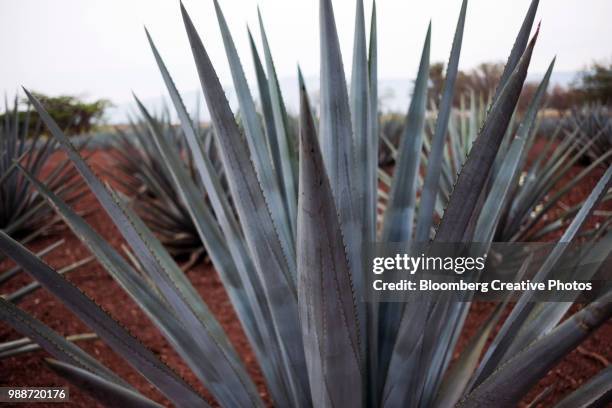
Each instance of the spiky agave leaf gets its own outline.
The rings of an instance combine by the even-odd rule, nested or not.
[[[37,343],[26,337],[19,339],[2,343],[0,346],[0,359],[3,359],[26,353],[39,350],[42,347]],[[82,333],[80,334],[69,335],[65,337],[65,340],[72,343],[83,341],[94,340],[99,337],[94,333]]]
[[[427,405],[440,381],[448,359],[440,350],[447,351],[457,336],[456,320],[465,315],[465,304],[453,302],[451,296],[433,295],[420,300],[422,303],[420,308],[405,308],[398,331],[398,337],[390,364],[383,399],[388,404],[398,404],[411,396],[413,403],[423,403]],[[436,235],[435,242],[464,242],[464,237],[488,174],[488,169],[492,166],[500,139],[505,132],[516,103],[526,75],[535,40],[535,36],[488,115],[487,120],[460,174]],[[411,384],[410,388],[397,385],[402,382]],[[405,364],[410,364],[411,370],[404,371]],[[427,222],[427,218],[420,218],[419,222]],[[433,321],[437,324],[425,324]],[[419,333],[412,336],[407,333]],[[420,239],[426,239],[424,234]],[[420,398],[426,399],[419,402]]]
[[[571,317],[546,336],[538,340],[509,360],[469,394],[458,406],[463,407],[482,407],[494,405],[505,406],[510,406],[518,403],[521,397],[532,387],[534,383],[547,373],[554,364],[612,316],[612,290]]]
[[[32,282],[28,284],[23,286],[11,293],[4,294],[3,296],[9,301],[16,304],[23,300],[25,297],[34,292],[41,287],[40,283],[36,282]],[[89,263],[96,258],[90,256],[66,266],[58,270],[58,274],[64,275],[75,270]]]
[[[281,188],[274,170],[272,158],[269,153],[263,130],[255,109],[255,104],[252,97],[236,50],[230,33],[218,2],[214,0],[214,4],[225,47],[226,53],[231,70],[234,85],[237,91],[240,107],[241,116],[243,120],[246,138],[257,175],[274,221],[279,233],[283,235],[285,240],[290,243],[289,248],[294,246],[294,232],[293,220],[295,216],[295,201],[293,187],[286,184]],[[272,95],[276,95],[279,91],[272,81],[270,90]],[[293,176],[290,172],[286,177],[283,171],[281,179],[293,181]],[[286,166],[290,165],[286,158],[280,162]],[[264,41],[266,48],[266,59],[268,59],[267,41]],[[283,146],[279,146],[279,151],[283,151]],[[265,40],[265,33],[262,31]],[[269,64],[267,69],[271,69]]]
[[[181,7],[182,13],[197,69],[210,112],[217,142],[243,232],[257,272],[264,288],[274,324],[276,335],[281,346],[283,361],[295,402],[299,407],[310,399],[303,348],[297,317],[297,306],[296,269],[295,258],[289,258],[288,254],[293,252],[277,230],[265,199],[247,150],[208,55],[185,8]]]
[[[468,158],[460,173],[452,193],[450,201],[435,236],[435,242],[454,242],[469,241],[471,237],[465,235],[474,211],[478,208],[477,204],[480,194],[494,161],[497,150],[489,147],[499,146],[507,128],[521,92],[526,76],[531,57],[538,33],[536,32],[519,63],[503,88],[488,115],[480,135],[476,140]]]
[[[8,281],[18,274],[21,270],[21,267],[19,265],[15,265],[15,266],[3,272],[0,276],[0,285]],[[35,254],[40,258],[43,257],[65,243],[65,239],[61,239],[56,241]]]
[[[110,407],[117,406],[125,406],[141,408],[161,408],[162,406],[147,398],[135,391],[110,381],[91,372],[70,364],[52,359],[46,359],[46,362],[52,370],[91,395],[105,405]]]
[[[4,320],[21,333],[34,341],[56,358],[58,359],[86,369],[102,377],[119,384],[130,387],[128,383],[90,356],[77,346],[60,335],[7,300],[0,298],[0,314]]]
[[[289,223],[294,234],[296,227],[296,215],[297,191],[296,187],[297,179],[296,169],[297,165],[295,155],[296,144],[294,139],[295,135],[290,131],[286,109],[276,72],[269,43],[265,29],[260,9],[258,7],[258,19],[268,79],[268,87],[275,130],[276,139],[270,139],[270,144],[275,143],[277,147],[273,148],[279,153],[279,160],[277,168],[278,178],[282,181],[285,198],[285,203],[289,217]]]
[[[319,407],[329,407],[342,405],[357,406],[362,403],[362,370],[359,327],[351,273],[344,244],[344,239],[337,215],[330,184],[326,174],[305,89],[301,86],[300,153],[300,187],[298,199],[298,294],[301,323],[313,405]]]
[[[443,148],[452,106],[452,102],[454,94],[455,83],[458,73],[458,67],[463,37],[467,6],[467,0],[464,0],[462,4],[458,23],[453,41],[439,113],[436,123],[436,128],[433,139],[433,143],[427,167],[424,185],[421,197],[421,210],[419,213],[419,219],[416,228],[416,241],[421,242],[429,240],[433,223],[433,209],[435,205],[437,194],[443,154]]]
[[[356,293],[361,296],[365,289],[365,277],[361,260],[364,242],[368,242],[370,238],[363,235],[363,224],[371,221],[361,214],[363,197],[358,196],[360,188],[355,184],[367,182],[357,178],[357,166],[365,166],[365,163],[356,164],[356,137],[368,137],[364,135],[354,137],[349,99],[335,19],[331,0],[320,0],[319,4],[320,48],[321,52],[320,85],[321,99],[319,127],[319,137],[325,167],[330,181],[335,203],[339,216]],[[366,322],[366,312],[364,302],[358,302],[357,311],[360,322]],[[359,145],[362,150],[368,145],[363,141]],[[355,30],[360,31],[364,28],[357,26]],[[360,38],[360,34],[355,35]],[[365,330],[365,326],[360,326]]]
[[[76,314],[116,351],[122,355],[144,376],[175,402],[187,406],[201,406],[205,403],[190,386],[156,357],[104,311],[78,289],[59,275],[30,252],[3,232],[0,230],[0,250],[18,263],[50,291],[57,296]]]
[[[282,353],[279,340],[276,336],[269,306],[265,299],[262,283],[255,270],[237,220],[221,185],[221,180],[217,177],[212,164],[201,148],[189,117],[181,98],[165,65],[151,38],[147,33],[148,39],[159,68],[181,122],[182,127],[194,158],[195,164],[207,193],[234,262],[240,278],[236,281],[242,281],[251,310],[257,322],[255,326],[261,337],[259,341],[251,337],[251,343],[255,351],[266,356],[266,358],[259,358],[260,364],[267,379],[273,399],[278,403],[283,405],[288,404],[291,399],[288,382],[282,374],[284,371]],[[245,330],[248,336],[252,331],[245,325]],[[231,293],[235,285],[232,285],[226,289]],[[239,316],[241,316],[240,309],[237,304],[236,308]],[[264,350],[259,345],[260,343],[264,345]],[[229,282],[236,282],[235,278]]]
[[[417,195],[417,184],[424,129],[427,82],[429,71],[429,64],[431,33],[431,24],[428,29],[422,52],[421,60],[410,107],[405,120],[406,123],[395,169],[382,227],[381,236],[381,242],[406,242],[408,249],[412,240],[413,224],[415,215]],[[390,360],[403,308],[403,304],[391,303],[382,303],[380,307],[380,333],[378,333],[380,353],[379,369],[385,372]]]

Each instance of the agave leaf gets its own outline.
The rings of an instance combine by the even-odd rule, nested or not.
[[[439,346],[449,341],[455,341],[457,331],[451,327],[443,328],[441,323],[436,323],[440,328],[434,325],[425,326],[425,322],[430,321],[438,322],[453,321],[465,317],[465,312],[460,306],[449,304],[453,300],[449,297],[438,299],[427,299],[417,313],[414,307],[408,315],[403,316],[398,333],[398,339],[391,362],[383,397],[385,402],[391,406],[405,400],[408,396],[405,386],[399,385],[408,382],[413,383],[409,392],[416,404],[423,396],[422,404],[427,405],[442,372],[441,368],[448,362],[448,354],[443,357],[435,353]],[[477,170],[474,165],[479,160],[474,157],[489,155],[489,167],[493,163],[499,141],[492,143],[493,149],[474,146],[463,168],[436,237],[436,241],[445,242],[460,242],[472,217],[472,209],[468,210],[466,216],[460,221],[452,217],[450,221],[446,220],[449,216],[449,211],[461,212],[460,205],[471,205],[460,198],[458,191],[471,192],[474,208],[479,198],[480,189],[485,183],[487,176],[479,166]],[[526,74],[529,56],[522,61],[513,77],[516,85],[507,87],[498,100],[500,107],[509,102],[511,109],[493,108],[487,119],[490,129],[485,126],[483,133],[477,140],[482,144],[484,132],[491,133],[500,138],[504,136],[508,122],[512,113]],[[481,177],[481,186],[475,189],[472,183],[459,187],[468,179]],[[454,236],[446,224],[454,221],[462,223],[462,227],[453,231]],[[407,363],[415,373],[403,375],[399,372]],[[425,334],[425,338],[408,334],[415,332]],[[491,121],[497,116],[506,123]],[[495,125],[501,125],[501,129],[495,129]],[[426,344],[426,349],[420,350]],[[425,205],[421,200],[421,206]],[[533,44],[528,50],[533,48]]]
[[[512,406],[518,403],[534,384],[550,370],[561,358],[575,347],[612,316],[612,290],[586,307],[567,320],[546,336],[538,340],[506,362],[488,377],[482,384],[477,387],[458,405],[459,407]]]
[[[505,360],[530,344],[535,340],[551,331],[561,320],[571,306],[573,302],[569,301],[554,301],[537,303],[526,320],[525,324],[513,340],[511,345],[506,353]],[[563,276],[562,280],[570,280],[575,279],[586,280],[590,280],[600,269],[605,267],[607,258],[609,258],[612,251],[612,231],[610,231],[598,242],[592,243],[588,251],[582,255],[582,260],[577,267],[578,271],[572,272],[570,276]],[[579,296],[576,292],[575,297]]]
[[[43,257],[65,243],[65,239],[61,239],[56,241],[37,253],[36,254],[39,258]],[[16,265],[16,266],[8,270],[1,275],[0,276],[0,285],[4,283],[17,274],[21,269],[20,265]]]
[[[398,341],[391,338],[385,340],[394,345],[394,350],[389,365],[383,397],[384,404],[390,407],[408,400],[417,405],[423,389],[420,384],[426,377],[417,375],[424,370],[418,349],[424,344],[417,333],[421,333],[424,326],[429,304],[424,302],[420,308],[412,307],[405,307],[400,319],[395,318],[386,326],[391,328],[396,327]],[[451,109],[460,51],[467,8],[467,1],[463,1],[452,47],[442,103],[437,122],[432,150],[428,158],[426,179],[422,190],[418,220],[416,228],[416,241],[425,241],[429,239],[429,232],[431,228],[439,183],[443,148]],[[382,322],[386,317],[381,317]],[[408,322],[413,322],[414,326]],[[406,386],[401,383],[410,385]]]
[[[46,362],[52,370],[91,395],[108,407],[127,406],[132,407],[143,408],[162,407],[162,406],[147,398],[135,390],[127,388],[123,386],[110,381],[91,372],[74,365],[52,359],[45,359]]]
[[[204,305],[201,307],[202,320],[208,323],[209,332],[207,337],[201,336],[198,342],[194,341],[195,337],[190,334],[180,323],[167,306],[146,283],[104,239],[100,236],[81,218],[72,212],[70,208],[30,175],[25,173],[32,183],[64,219],[74,232],[88,247],[114,279],[122,286],[160,329],[162,333],[198,376],[211,390],[214,396],[221,401],[234,402],[232,394],[235,388],[226,386],[226,382],[232,383],[231,379],[221,382],[221,376],[219,368],[226,364],[227,356],[232,350],[228,340],[223,338],[222,330],[212,315]]]
[[[351,116],[349,106],[347,90],[336,27],[334,19],[332,5],[330,0],[320,0],[320,9],[321,83],[320,90],[321,94],[320,123],[319,135],[321,142],[321,148],[327,170],[337,202],[342,202],[340,195],[345,194],[351,197],[353,193],[352,181],[353,163],[353,142]]]
[[[351,82],[349,99],[351,114],[353,141],[355,156],[355,180],[356,207],[360,207],[364,240],[374,241],[374,226],[372,222],[374,218],[371,206],[371,195],[375,193],[375,188],[371,184],[370,169],[372,168],[369,162],[373,157],[369,140],[369,113],[369,80],[363,0],[356,0],[356,9]]]
[[[8,341],[6,341],[2,343],[0,343],[0,353],[4,353],[4,352],[28,345],[32,344],[36,344],[28,337],[24,337],[19,339]]]
[[[492,179],[497,176],[502,163],[507,154],[511,144],[517,131],[515,125],[517,121],[517,111],[515,110],[512,115],[508,126],[505,134],[503,138],[500,146],[497,152],[496,156],[491,172],[491,177],[488,181],[487,189],[490,189],[491,184],[493,184]],[[528,137],[532,133],[527,132]],[[533,97],[532,99],[529,103],[533,102]]]
[[[349,99],[351,115],[355,166],[354,170],[355,190],[355,207],[361,221],[362,235],[362,245],[376,241],[376,198],[377,190],[376,177],[378,153],[378,145],[374,145],[371,131],[370,120],[377,120],[377,117],[371,117],[370,104],[377,104],[377,100],[371,99],[370,92],[371,81],[369,75],[368,61],[363,0],[356,0],[356,7],[354,31],[353,60]],[[368,355],[367,332],[368,331],[366,313],[367,308],[360,305],[359,310],[359,315],[363,323],[360,327],[360,337],[365,340],[361,343],[361,354],[364,356]],[[363,287],[361,281],[357,285],[359,293],[363,293]],[[355,273],[361,274],[360,270],[356,268]]]
[[[467,292],[462,297],[443,295],[437,298],[428,319],[431,323],[425,325],[422,343],[423,347],[418,349],[417,360],[417,370],[418,375],[417,384],[421,406],[430,406],[444,373],[449,363],[462,326],[469,310],[469,301],[473,293]]]
[[[211,161],[202,151],[194,128],[180,96],[169,73],[150,36],[148,36],[153,53],[178,115],[197,168],[220,226],[224,233],[228,246],[237,265],[243,276],[247,276],[252,266],[242,239],[239,226],[234,216],[229,202]],[[252,278],[254,287],[256,279]]]
[[[486,321],[480,326],[475,334],[470,339],[467,345],[446,375],[444,380],[440,387],[434,406],[442,408],[447,407],[452,408],[459,401],[465,390],[470,377],[477,365],[481,354],[492,331],[495,327],[501,316],[508,301],[499,304]]]
[[[234,86],[236,90],[240,107],[240,114],[243,119],[246,138],[257,175],[276,226],[282,239],[286,240],[285,248],[290,249],[289,257],[294,257],[293,251],[294,245],[294,236],[291,230],[292,222],[291,218],[295,214],[290,214],[284,206],[282,192],[278,184],[264,135],[247,82],[241,63],[226,22],[217,0],[215,0],[214,5],[225,48],[226,53],[231,70]]]
[[[41,346],[27,338],[24,338],[0,344],[0,360],[30,352],[40,350]],[[85,341],[99,338],[95,333],[84,333],[82,334],[78,334],[66,336],[65,340],[72,343],[79,341]]]
[[[377,27],[376,0],[372,5],[372,12],[370,26],[370,38],[368,54],[369,94],[369,116],[368,120],[369,128],[369,144],[368,153],[372,156],[367,160],[370,167],[367,172],[370,182],[370,187],[373,191],[370,197],[370,202],[366,203],[366,213],[371,213],[372,233],[373,237],[370,238],[372,242],[376,241],[378,218],[378,205],[381,191],[378,187],[378,174],[379,118],[378,95],[378,50]],[[375,302],[371,302],[366,305],[366,321],[361,323],[363,328],[361,332],[366,334],[362,336],[362,341],[366,350],[365,357],[365,370],[369,387],[367,391],[367,404],[374,405],[378,394],[379,383],[378,352],[373,351],[379,349],[378,340],[378,313],[379,305]]]
[[[44,286],[48,290],[63,301],[66,306],[98,334],[115,351],[121,355],[136,369],[172,401],[180,405],[197,407],[205,404],[204,400],[181,378],[112,318],[102,309],[78,289],[13,239],[0,230],[0,250],[10,257]]]
[[[302,86],[301,91],[300,138],[300,187],[298,203],[298,281],[300,316],[308,367],[313,405],[319,407],[344,406],[360,406],[362,401],[362,387],[359,333],[352,279],[331,189],[320,152],[308,99]]]
[[[270,92],[268,84],[268,80],[250,29],[247,28],[249,40],[257,81],[262,113],[265,126],[266,136],[266,141],[274,166],[278,185],[284,188],[281,159],[279,148],[278,136],[276,132],[276,127]]]
[[[160,258],[160,252],[164,252],[160,244],[155,252],[150,241],[146,239],[135,224],[134,218],[129,215],[109,189],[101,182],[74,148],[71,143],[35,97],[26,90],[26,94],[53,135],[61,144],[76,167],[88,184],[121,233],[133,250],[143,267],[150,275],[171,307],[175,310],[175,316],[182,321],[188,331],[195,338],[205,339],[212,335],[215,341],[206,344],[215,347],[222,347],[214,355],[220,357],[215,366],[221,376],[236,379],[232,392],[222,389],[229,401],[242,401],[252,403],[261,403],[255,387],[245,371],[240,361],[220,327],[214,320],[206,320],[195,310],[203,304],[194,295],[195,291],[176,264],[177,274]]]
[[[421,345],[422,337],[417,334],[415,330],[410,328],[411,324],[407,323],[406,313],[404,313],[398,331],[397,338],[386,375],[380,405],[382,407],[394,407],[408,402],[412,404],[410,392],[414,393],[413,386],[415,371],[417,369],[414,354],[415,350]],[[413,321],[414,327],[421,328],[424,323],[424,313],[418,313]],[[423,306],[418,303],[407,304],[404,310],[408,310],[410,307]]]
[[[0,317],[23,335],[28,337],[38,344],[53,356],[58,359],[84,368],[108,380],[126,387],[131,387],[128,383],[85,352],[80,348],[44,324],[2,297],[0,297]]]
[[[498,305],[487,321],[483,323],[478,331],[470,340],[468,344],[452,367],[445,375],[440,389],[436,392],[437,398],[434,402],[434,406],[454,406],[465,391],[474,370],[478,364],[479,358],[490,334],[496,325],[510,300],[512,294],[508,294],[502,303]],[[463,307],[454,307],[455,315],[449,316],[449,321],[456,321],[453,325],[450,341],[446,344],[446,350],[442,346],[436,353],[445,355],[443,359],[438,358],[434,351],[434,359],[442,361],[441,367],[431,365],[434,369],[438,368],[439,372],[433,371],[434,380],[440,381],[450,361],[469,309],[471,294],[465,298]],[[518,282],[522,279],[533,259],[529,256],[523,263],[513,281]],[[427,392],[433,395],[433,389],[437,389],[438,385],[435,381],[433,385]]]
[[[199,364],[204,364],[210,360],[215,368],[207,366],[197,368],[201,371],[204,370],[217,381],[213,373],[214,369],[228,369],[236,371],[231,378],[225,380],[220,384],[215,383],[219,388],[218,393],[222,392],[225,399],[229,399],[232,404],[236,398],[242,398],[242,395],[236,395],[235,386],[228,386],[228,382],[239,381],[246,389],[251,400],[249,403],[255,406],[261,402],[253,383],[244,370],[244,366],[222,328],[219,324],[179,266],[175,262],[159,241],[155,238],[153,234],[123,201],[116,198],[118,203],[131,220],[145,241],[158,255],[160,261],[168,271],[171,271],[176,283],[180,287],[201,322],[206,330],[205,340],[201,341],[203,347],[212,346],[212,349],[207,349],[205,358],[200,355]],[[212,345],[207,340],[211,340],[216,344]],[[185,347],[186,351],[195,346]],[[197,359],[190,364],[198,364]],[[196,340],[204,336],[195,336]],[[204,380],[205,384],[210,384]],[[188,361],[187,357],[183,357]]]
[[[458,73],[458,67],[463,37],[467,7],[467,0],[463,0],[459,18],[454,37],[448,65],[441,103],[433,139],[433,145],[428,160],[425,182],[421,195],[421,202],[418,220],[415,233],[417,242],[424,242],[430,239],[431,228],[433,224],[433,210],[436,202],[446,136],[453,101],[455,84]]]
[[[477,371],[471,382],[471,388],[477,386],[489,376],[500,363],[534,306],[532,300],[534,291],[527,291],[520,298],[485,354]],[[532,282],[541,282],[546,279],[565,251],[568,245],[576,236],[588,217],[599,203],[612,184],[612,166],[610,166],[585,201],[583,206],[564,233],[532,280]]]
[[[298,73],[298,83],[299,89],[303,89],[302,88],[306,90],[306,86],[303,74],[301,68],[298,63],[297,71]],[[316,123],[317,119],[316,115],[314,112],[314,108],[310,105],[310,110],[312,114],[312,123]],[[316,133],[316,128],[315,131]],[[299,138],[298,141],[299,143]]]
[[[336,207],[340,216],[340,221],[356,293],[359,295],[365,293],[363,270],[361,260],[364,239],[362,233],[357,193],[355,166],[355,152],[352,131],[351,114],[342,59],[331,0],[320,0],[320,32],[321,62],[320,85],[321,99],[319,129],[319,139],[324,162],[331,185]],[[361,301],[358,305],[359,321],[366,323],[365,305]]]
[[[418,73],[400,145],[398,158],[392,181],[390,196],[383,223],[381,238],[382,242],[406,242],[408,248],[412,239],[413,224],[416,205],[417,182],[424,130],[429,64],[431,33],[431,23],[428,28],[424,44]],[[379,346],[381,355],[380,370],[385,371],[392,352],[403,308],[401,303],[382,303],[380,307],[380,342]]]
[[[446,328],[439,332],[444,341],[438,341],[437,348],[433,348],[432,358],[433,362],[430,365],[428,376],[430,380],[424,394],[433,396],[434,394],[443,395],[440,391],[436,391],[442,381],[447,368],[450,363],[465,321],[469,312],[473,293],[468,293],[463,297],[462,302],[456,303],[456,299],[450,299],[450,312],[444,318],[451,322],[450,329]],[[476,340],[468,346],[467,355],[461,355],[452,373],[448,372],[446,377],[449,388],[449,395],[444,395],[448,404],[450,399],[455,403],[465,390],[471,375],[476,367],[488,334],[481,333],[484,339]],[[533,259],[529,257],[523,262],[513,281],[519,282],[523,277]],[[491,319],[498,321],[510,298],[509,294],[502,304],[498,305],[499,309],[491,315]],[[491,326],[489,333],[497,323],[488,321]],[[462,378],[452,378],[456,375]],[[431,398],[427,402],[431,401]]]
[[[604,406],[612,400],[612,395],[610,391],[612,390],[612,366],[608,366],[586,383],[570,394],[561,401],[555,405],[555,408],[583,408],[599,406]]]
[[[518,34],[509,57],[505,66],[493,100],[494,101],[498,98],[504,86],[506,85],[519,62],[528,44],[530,34],[533,24],[539,3],[539,0],[532,0],[531,3]]]
[[[296,283],[294,279],[296,266],[295,259],[287,259],[264,198],[246,148],[213,67],[202,43],[185,9],[181,7],[186,29],[191,45],[194,57],[215,130],[216,140],[228,178],[228,182],[251,255],[263,285],[272,315],[277,336],[282,347],[288,381],[292,381],[291,387],[296,406],[309,401],[308,380],[298,319]]]
[[[369,86],[369,117],[368,121],[370,134],[369,139],[370,145],[368,151],[372,156],[368,161],[370,168],[367,173],[370,177],[371,187],[374,191],[370,198],[372,202],[370,203],[373,214],[376,215],[377,191],[378,148],[379,142],[379,118],[378,95],[378,50],[377,27],[376,0],[373,0],[372,8],[368,62]],[[376,219],[373,217],[373,226],[374,242],[376,233]]]
[[[5,296],[6,300],[15,304],[19,303],[23,298],[36,290],[41,287],[40,283],[35,281],[23,286],[11,293]],[[90,256],[75,262],[57,271],[61,275],[71,272],[92,261],[95,258]]]
[[[258,17],[263,47],[264,55],[268,76],[268,85],[275,126],[276,140],[278,144],[278,150],[280,154],[280,162],[281,168],[276,170],[281,174],[284,191],[289,223],[292,232],[295,236],[296,228],[296,205],[297,201],[296,194],[295,177],[293,169],[291,139],[287,127],[287,118],[286,111],[277,77],[267,36],[265,30],[262,17],[258,8]]]
[[[482,209],[477,222],[473,240],[475,242],[491,242],[496,228],[502,213],[502,207],[507,200],[512,183],[516,178],[516,174],[519,170],[518,166],[525,149],[529,135],[536,117],[542,99],[546,91],[555,61],[554,59],[550,65],[533,98],[529,105],[522,124],[517,133],[516,137],[512,142],[509,152],[504,157]]]
[[[178,191],[186,205],[202,239],[219,273],[225,280],[229,288],[241,287],[242,283],[235,270],[235,266],[231,257],[224,244],[222,236],[213,215],[202,200],[201,195],[196,185],[188,174],[180,157],[180,153],[162,136],[157,124],[139,99],[135,97],[137,105],[147,122],[154,140],[164,160],[168,163],[168,167]]]
[[[402,137],[392,183],[390,197],[385,216],[381,238],[382,242],[410,242],[416,204],[416,189],[424,129],[429,69],[429,61],[431,34],[431,25],[430,23],[427,33],[422,53],[421,60],[408,113],[406,117],[406,123]]]
[[[255,330],[247,330],[247,334],[253,335],[250,339],[255,347],[255,351],[261,353],[262,346],[270,351],[268,359],[260,358],[258,359],[268,381],[268,385],[275,401],[283,406],[288,402],[282,379],[269,380],[278,376],[280,363],[276,354],[280,354],[278,341],[274,336],[274,328],[271,321],[269,308],[264,299],[263,287],[255,271],[238,224],[216,171],[208,156],[204,153],[200,145],[199,140],[188,113],[169,73],[150,35],[146,32],[153,53],[179,118],[199,174],[207,193],[232,257],[242,281],[248,283],[243,285],[257,322],[257,326],[263,339],[258,339]],[[270,361],[276,366],[275,370],[267,366]],[[243,302],[236,302],[235,305],[239,305]]]
[[[459,242],[463,239],[485,183],[496,156],[497,148],[500,144],[512,115],[521,92],[537,37],[536,33],[512,75],[488,114],[487,118],[480,135],[476,140],[458,178],[449,202],[435,237],[435,242]]]
[[[253,313],[257,306],[257,296],[252,287],[253,286],[254,271],[249,271],[251,276],[241,275],[238,270],[229,251],[224,244],[224,240],[213,216],[201,199],[196,186],[187,173],[180,158],[179,152],[163,138],[158,129],[154,120],[140,101],[136,99],[139,108],[147,120],[156,143],[163,157],[169,164],[169,169],[176,186],[188,208],[215,267],[220,276],[232,303],[249,338],[260,357],[264,357],[266,345],[270,345],[272,332],[264,332],[265,328],[272,329],[271,325],[265,325],[263,316],[258,316],[258,321]],[[261,359],[267,374],[272,375],[272,370],[266,366],[267,360]],[[229,347],[230,342],[225,339],[224,343]],[[249,382],[249,377],[241,379]],[[219,326],[215,331],[221,330]],[[271,357],[269,361],[275,361]],[[261,314],[260,310],[255,310]],[[259,330],[260,326],[264,330]]]

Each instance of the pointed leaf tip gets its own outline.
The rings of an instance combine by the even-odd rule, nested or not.
[[[533,35],[528,45],[527,49],[532,48],[534,48],[535,44],[536,43],[540,33],[541,25],[541,21],[540,21],[537,26],[536,30]]]

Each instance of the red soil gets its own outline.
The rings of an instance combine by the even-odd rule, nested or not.
[[[193,374],[129,297],[97,263],[91,263],[68,275],[69,279],[103,307],[170,366],[205,396],[210,399],[210,395],[200,384]],[[612,323],[608,322],[576,350],[568,355],[530,392],[525,401],[529,401],[547,387],[552,387],[551,392],[540,406],[549,406],[583,383],[603,368],[606,361],[612,359]],[[260,371],[255,359],[220,281],[210,264],[199,264],[187,273],[191,281],[218,319],[244,361],[264,400],[270,405],[270,400]],[[65,386],[67,382],[47,368],[43,360],[46,354],[43,350],[0,361],[0,386]],[[20,306],[60,333],[65,335],[91,331],[46,290],[40,290],[24,299]],[[100,340],[81,342],[79,345],[136,387],[143,394],[165,405],[170,404],[158,391]],[[67,242],[45,259],[50,265],[59,268],[89,256],[89,251],[66,229],[61,235]],[[120,249],[122,239],[103,211],[95,211],[86,218],[90,224],[116,248]],[[492,309],[492,305],[479,303],[473,305],[458,347],[459,352]],[[70,406],[99,406],[95,401],[75,387],[70,386]],[[568,206],[579,201],[594,185],[598,175],[593,175],[563,202]],[[1,288],[0,293],[8,293],[31,281],[30,277],[22,273]],[[5,324],[0,321],[0,342],[22,337]],[[105,152],[99,151],[94,153],[90,160],[96,167],[108,169],[108,160]],[[34,250],[39,250],[58,239],[58,235],[38,240],[30,247]],[[90,196],[80,202],[75,209],[82,210],[97,208],[97,202]],[[11,264],[7,261],[0,263],[0,271],[4,270]],[[58,408],[60,404],[47,404]],[[43,407],[47,405],[40,403],[36,407]]]

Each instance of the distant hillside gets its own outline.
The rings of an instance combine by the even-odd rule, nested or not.
[[[406,78],[379,80],[379,96],[382,111],[404,112],[408,109],[413,80]],[[298,112],[299,98],[297,83],[297,78],[282,78],[279,83],[289,112],[294,114]],[[189,111],[194,113],[200,100],[200,121],[209,121],[209,115],[200,90],[182,92],[183,100]],[[129,115],[136,112],[135,105],[131,102],[119,104],[113,108],[108,110],[107,118],[111,124],[117,124],[126,123]],[[557,85],[566,86],[570,84],[576,76],[578,72],[570,71],[553,72],[551,79],[551,86]],[[305,82],[314,104],[318,104],[318,96],[319,80],[315,77],[308,77]],[[165,101],[170,102],[163,97],[144,99],[145,105],[153,111],[160,111],[163,107]],[[234,90],[231,86],[225,86],[226,93],[231,106],[236,112],[238,104]],[[543,73],[535,73],[528,75],[527,82],[537,82],[543,77]],[[258,98],[255,86],[251,86],[254,97]],[[169,110],[174,114],[173,109]]]

